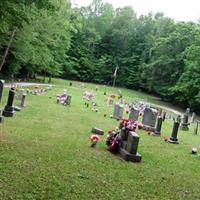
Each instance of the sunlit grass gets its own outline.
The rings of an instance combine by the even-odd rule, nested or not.
[[[162,131],[162,137],[157,137],[149,136],[143,131],[139,131],[140,137],[140,142],[138,151],[142,154],[142,163],[136,164],[123,161],[116,156],[110,154],[106,149],[105,141],[105,136],[101,136],[101,140],[97,145],[96,149],[91,149],[89,140],[91,128],[94,126],[101,128],[107,131],[116,127],[118,122],[108,117],[112,114],[113,108],[105,105],[104,100],[104,90],[108,93],[117,92],[117,89],[100,86],[95,101],[100,104],[99,113],[93,112],[90,108],[86,108],[82,99],[82,90],[79,82],[74,82],[71,88],[68,81],[57,79],[53,79],[54,89],[48,93],[38,96],[28,95],[27,100],[27,107],[17,114],[12,118],[6,118],[4,123],[0,125],[1,126],[0,147],[1,151],[0,156],[1,163],[0,168],[1,178],[0,187],[0,199],[7,199],[102,199],[176,199],[185,199],[189,200],[194,199],[200,199],[200,169],[199,171],[200,158],[190,154],[191,148],[195,146],[200,149],[200,135],[193,136],[193,127],[187,132],[179,131],[178,137],[181,144],[175,145],[165,143],[163,137],[171,134],[173,121],[168,120],[164,123]],[[72,95],[72,102],[71,107],[66,107],[56,104],[56,95],[62,92],[66,88]],[[152,96],[148,96],[143,93],[133,91],[125,89],[121,89],[126,99],[141,98],[155,103],[158,101]],[[86,90],[94,91],[96,84],[86,84]],[[8,91],[4,90],[3,106],[6,100]],[[107,117],[103,116],[107,113]]]

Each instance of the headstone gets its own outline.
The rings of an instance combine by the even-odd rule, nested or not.
[[[114,107],[113,118],[118,119],[122,119],[123,117],[123,112],[124,108],[123,104],[116,103]]]
[[[141,162],[142,156],[137,152],[139,141],[139,135],[137,133],[130,131],[128,134],[128,139],[126,143],[126,141],[122,141],[122,146],[120,148],[120,152],[119,150],[120,155],[124,160],[128,161],[137,162]]]
[[[167,141],[174,144],[178,144],[179,143],[178,140],[177,136],[179,127],[179,122],[175,121],[174,122],[172,133],[170,139]]]
[[[196,121],[196,126],[194,130],[194,135],[197,135],[198,133],[198,129],[199,123],[200,122]]]
[[[4,83],[5,81],[4,80],[0,80],[0,104],[1,102],[1,101],[3,93]],[[4,122],[3,121],[2,111],[0,107],[0,123]]]
[[[196,119],[196,113],[194,111],[192,114],[191,122],[194,123]]]
[[[0,80],[0,103],[2,98],[3,92],[3,90],[5,81],[4,80]]]
[[[162,108],[158,108],[157,111],[158,109],[158,114],[156,115],[161,116],[162,116],[162,112],[163,112]]]
[[[144,126],[155,127],[157,115],[157,111],[155,109],[149,108],[145,108],[143,116],[143,118],[142,122]]]
[[[139,112],[141,112],[139,110],[133,107],[132,107],[130,111],[129,119],[132,119],[137,121],[139,116]]]
[[[71,97],[71,95],[67,95],[65,102],[67,106],[70,106],[71,102],[72,95]]]
[[[23,92],[20,105],[21,107],[25,107],[26,106],[26,102],[25,104],[26,100],[25,102],[27,94],[24,92]]]
[[[180,128],[182,129],[180,130],[186,131],[190,130],[189,129],[188,125],[191,124],[187,121],[189,121],[189,108],[187,108],[187,109],[184,115],[183,114],[183,118]]]
[[[24,89],[20,89],[19,92],[19,94],[18,99],[22,100],[22,97],[25,92],[25,90]]]
[[[161,131],[162,125],[163,120],[161,116],[158,116],[157,121],[155,132],[156,135],[161,135]]]
[[[139,135],[137,133],[133,132],[129,132],[128,136],[127,147],[126,149],[129,153],[136,154],[137,152],[139,141]]]
[[[95,127],[91,129],[93,130],[91,132],[94,134],[100,135],[104,135],[104,131],[101,129]]]
[[[5,107],[3,112],[3,116],[8,117],[12,117],[14,114],[14,108],[13,104],[14,102],[15,92],[14,88],[11,88],[9,92],[7,103]]]
[[[162,118],[163,122],[165,121],[166,117],[166,112],[165,110],[162,114]]]

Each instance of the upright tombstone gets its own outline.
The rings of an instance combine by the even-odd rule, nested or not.
[[[175,144],[179,144],[177,136],[178,135],[178,131],[180,123],[178,121],[174,121],[173,129],[172,132],[171,136],[168,141],[169,142]]]
[[[192,113],[191,122],[194,123],[196,119],[196,113],[194,112]]]
[[[189,129],[188,125],[190,124],[189,121],[189,113],[190,111],[188,107],[187,109],[184,115],[183,114],[183,118],[180,128],[182,129],[180,130],[186,131],[190,130]]]
[[[4,80],[0,80],[0,104],[1,102],[1,101],[3,93],[4,83],[5,81]],[[2,111],[0,107],[0,123],[4,122],[3,121]]]
[[[194,129],[194,135],[197,135],[198,133],[198,131],[199,121],[196,121],[196,127]]]
[[[142,125],[143,123],[143,128],[146,130],[150,130],[154,131],[155,129],[156,120],[157,116],[157,110],[150,108],[145,108],[143,116]]]
[[[162,118],[163,122],[165,121],[166,117],[166,112],[165,110],[162,114]]]
[[[158,114],[156,115],[161,116],[162,116],[162,112],[163,112],[162,108],[158,108],[157,111],[158,109]]]
[[[9,92],[7,103],[3,111],[3,116],[8,117],[12,117],[14,114],[14,106],[13,106],[15,94],[15,89],[13,88],[11,88]]]
[[[72,96],[71,95],[67,95],[65,102],[65,103],[68,107],[69,105],[70,107],[71,101]]]
[[[161,135],[161,131],[162,125],[163,120],[161,116],[158,116],[156,125],[155,132],[154,133],[159,136]]]
[[[137,108],[131,107],[129,118],[130,119],[136,120],[137,121],[139,116],[139,112],[140,112]]]
[[[25,91],[24,89],[20,89],[19,92],[19,97],[18,95],[19,100],[22,100],[22,97]]]
[[[114,107],[113,118],[118,119],[122,119],[123,118],[123,114],[124,108],[123,104],[116,103]]]
[[[120,155],[124,160],[128,161],[137,162],[141,162],[142,157],[137,151],[139,143],[139,135],[137,133],[130,131],[128,134],[128,139],[126,145],[125,145],[121,147],[120,148]]]
[[[26,107],[26,103],[24,102],[26,102],[26,98],[27,94],[24,92],[23,92],[20,105],[22,107]]]

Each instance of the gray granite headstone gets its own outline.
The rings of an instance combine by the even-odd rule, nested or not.
[[[137,152],[139,141],[139,135],[137,133],[133,132],[129,132],[128,137],[127,145],[126,149],[129,153],[134,154],[138,153]]]
[[[196,113],[194,111],[192,114],[191,122],[194,123],[196,119]]]
[[[123,104],[116,103],[114,107],[113,118],[120,119],[124,118],[123,117],[123,114],[124,108]]]
[[[143,120],[142,121],[143,125],[153,127],[155,127],[157,115],[157,111],[154,109],[149,108],[145,108],[143,116]]]
[[[188,131],[189,129],[188,124],[189,126],[189,108],[187,108],[187,109],[184,115],[183,114],[183,118],[180,128],[182,129],[180,130]]]
[[[128,132],[128,139],[126,143],[126,141],[122,141],[122,144],[119,150],[120,156],[121,157],[125,160],[128,161],[137,162],[141,162],[142,156],[137,152],[139,141],[139,135],[137,133],[133,132]]]
[[[129,119],[132,119],[137,121],[139,116],[139,112],[141,112],[139,110],[133,107],[132,107],[130,111]]]
[[[21,102],[20,105],[21,107],[25,107],[26,105],[25,101],[26,103],[26,97],[27,95],[24,91],[21,98]]]

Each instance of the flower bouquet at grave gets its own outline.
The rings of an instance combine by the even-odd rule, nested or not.
[[[116,153],[119,151],[120,144],[121,142],[121,138],[118,130],[111,130],[110,132],[109,130],[106,140],[106,145],[108,146],[108,150],[111,152]]]
[[[124,128],[128,131],[135,131],[135,129],[136,129],[138,124],[136,123],[138,122],[132,119],[123,119],[120,123],[119,127],[120,129]]]

